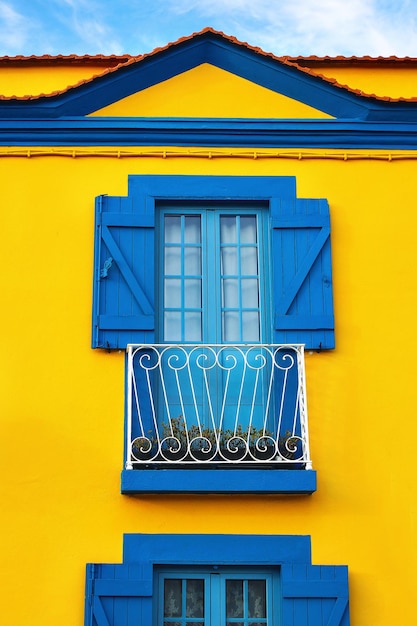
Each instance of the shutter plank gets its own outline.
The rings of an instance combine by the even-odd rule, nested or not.
[[[274,317],[275,339],[276,343],[304,343],[307,349],[328,349],[334,347],[334,328],[330,236],[330,219],[327,201],[319,199],[286,199],[271,203],[274,281],[275,313]]]
[[[346,566],[318,566],[306,565],[302,566],[282,565],[282,572],[283,613],[284,617],[283,626],[349,626],[348,579]]]
[[[154,214],[153,207],[134,206],[132,198],[104,196],[96,199],[95,278],[93,300],[93,347],[114,348],[125,348],[128,343],[152,343],[154,339],[155,319],[153,302],[154,298]]]

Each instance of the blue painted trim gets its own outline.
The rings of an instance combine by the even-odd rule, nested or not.
[[[5,146],[165,146],[202,147],[279,148],[386,149],[396,150],[405,149],[417,149],[417,113],[411,121],[400,120],[394,122],[363,122],[351,120],[277,120],[242,119],[198,119],[88,118],[71,118],[59,120],[6,120],[0,120],[0,145]]]
[[[71,89],[61,94],[29,100],[0,100],[0,117],[17,119],[56,118],[71,115],[84,116],[125,97],[159,83],[204,63],[209,63],[257,84],[321,110],[337,118],[376,119],[394,120],[417,119],[417,103],[383,101],[363,96],[335,86],[319,77],[314,76],[217,34],[212,32],[205,32],[190,39],[182,41],[166,49]]]
[[[123,470],[121,477],[121,493],[128,495],[163,493],[178,493],[257,494],[311,494],[317,490],[316,471],[312,470],[259,469],[255,468],[241,469],[235,466],[230,468],[204,469],[195,468],[189,469],[171,469],[167,468],[135,470]]]
[[[190,566],[211,564],[245,566],[274,566],[284,564],[311,564],[311,537],[307,535],[271,535],[185,534],[135,534],[124,534],[123,549],[123,564],[130,564],[142,563],[149,569],[156,565],[185,565]]]

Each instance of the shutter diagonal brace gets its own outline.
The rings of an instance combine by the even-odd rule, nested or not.
[[[115,241],[107,225],[103,224],[102,227],[102,238],[106,245],[115,263],[117,264],[122,275],[132,292],[144,315],[153,315],[153,308],[150,303],[143,290],[126,261]]]
[[[296,273],[287,286],[284,293],[278,302],[276,307],[280,315],[286,315],[297,294],[301,287],[318,256],[330,236],[330,227],[326,226],[321,228],[319,233],[309,251]],[[287,223],[285,226],[288,227]]]

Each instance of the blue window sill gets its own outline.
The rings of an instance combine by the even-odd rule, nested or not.
[[[316,470],[244,469],[228,468],[202,469],[147,468],[140,470],[123,470],[121,478],[121,493],[126,495],[165,493],[197,494],[206,493],[231,494],[311,494],[316,491]]]

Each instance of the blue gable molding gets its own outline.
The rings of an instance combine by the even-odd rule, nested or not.
[[[124,118],[99,117],[95,118],[65,118],[57,120],[0,119],[0,145],[5,146],[136,146],[227,147],[261,149],[297,148],[412,150],[417,149],[417,110],[414,121],[400,120],[392,122],[380,121],[367,122],[354,120],[270,120],[248,119]]]
[[[385,122],[417,122],[417,102],[397,101],[392,102],[364,96],[332,84],[319,76],[312,75],[277,58],[208,30],[127,64],[114,71],[85,82],[60,94],[29,99],[6,99],[0,101],[0,119],[9,120],[10,127],[16,131],[26,133],[26,144],[31,145],[31,131],[35,132],[36,128],[23,124],[23,120],[60,120],[63,125],[62,134],[72,131],[68,127],[68,118],[81,118],[132,94],[164,81],[204,63],[209,63],[261,86],[303,103],[349,123],[354,120]],[[109,143],[110,137],[101,136],[98,130],[93,146],[101,143],[127,145],[122,132],[138,121],[117,118],[113,140]],[[91,131],[97,122],[89,118],[83,128]],[[47,141],[47,136],[34,137],[35,142]],[[325,126],[335,120],[321,120]],[[116,123],[105,118],[104,122],[111,125]],[[40,126],[39,131],[47,132],[48,128]],[[196,145],[195,140],[181,145]],[[51,143],[58,142],[58,137],[54,137]],[[76,136],[74,146],[81,140]],[[48,130],[54,130],[54,124]]]

